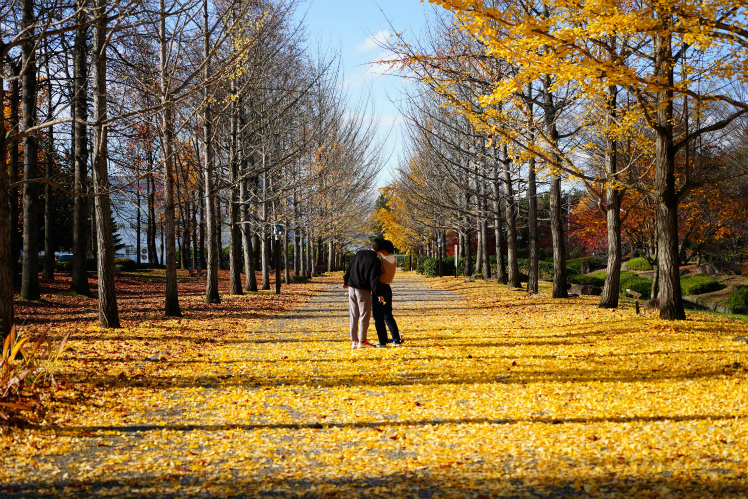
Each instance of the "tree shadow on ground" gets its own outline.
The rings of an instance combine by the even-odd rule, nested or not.
[[[688,478],[678,478],[667,472],[654,476],[616,476],[613,472],[605,476],[592,475],[583,484],[562,476],[534,478],[509,477],[497,480],[482,478],[480,465],[468,462],[455,462],[438,469],[423,469],[415,471],[399,468],[394,474],[384,469],[368,478],[326,477],[323,468],[304,478],[285,478],[282,471],[292,466],[279,466],[275,469],[259,470],[250,478],[236,476],[228,469],[222,477],[179,470],[152,474],[112,471],[110,477],[98,480],[49,478],[45,479],[26,479],[0,489],[3,498],[18,499],[25,497],[74,498],[105,497],[170,499],[184,497],[242,497],[318,499],[335,497],[408,498],[429,499],[437,497],[470,497],[559,499],[589,497],[665,497],[670,492],[670,497],[688,498],[723,497],[744,497],[748,490],[745,480],[716,466],[699,475],[693,475]],[[498,467],[510,467],[510,463],[497,463]],[[594,484],[594,489],[585,490],[584,486]],[[53,489],[46,494],[38,492],[46,489]]]

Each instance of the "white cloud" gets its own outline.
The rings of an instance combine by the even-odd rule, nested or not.
[[[368,52],[372,50],[380,48],[381,44],[386,42],[390,35],[390,31],[380,29],[377,33],[373,35],[368,37],[364,42],[354,47],[354,53],[361,53]]]

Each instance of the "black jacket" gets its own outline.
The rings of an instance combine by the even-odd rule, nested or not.
[[[381,272],[381,263],[376,252],[369,250],[360,250],[355,255],[344,275],[344,284],[351,287],[366,290],[371,290],[376,296],[376,290]]]

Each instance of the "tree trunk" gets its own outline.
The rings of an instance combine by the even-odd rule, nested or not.
[[[262,290],[270,290],[270,283],[269,279],[271,254],[270,241],[270,237],[267,233],[267,226],[263,222],[261,230],[262,250]],[[266,212],[266,203],[263,207],[263,212]]]
[[[464,235],[464,251],[465,257],[464,276],[469,278],[472,274],[471,255],[472,250],[471,231],[470,219],[466,216],[466,225],[467,229]]]
[[[211,120],[210,89],[206,84],[203,95],[204,101],[203,124],[204,159],[205,195],[208,248],[206,276],[206,290],[205,299],[206,303],[221,303],[218,289],[218,275],[220,252],[218,245],[217,236],[220,229],[217,225],[216,199],[214,188],[214,164],[212,138],[212,124]],[[204,0],[203,7],[204,51],[203,55],[206,61],[203,77],[206,82],[210,79],[210,32],[208,24],[208,1]]]
[[[658,254],[660,287],[658,296],[660,309],[660,318],[668,320],[684,320],[685,314],[681,293],[678,251],[678,195],[675,184],[675,152],[673,132],[673,98],[672,91],[660,91],[656,94],[657,106],[657,125],[655,139],[655,192],[657,196],[657,214]],[[672,55],[671,36],[657,36],[655,40],[655,75],[667,85],[667,88],[672,88],[674,63]]]
[[[551,152],[552,162],[549,166],[551,171],[550,180],[550,220],[553,244],[553,254],[554,268],[552,297],[557,298],[564,298],[568,297],[566,282],[566,274],[565,237],[563,223],[561,186],[561,177],[557,169],[561,160],[556,152]],[[553,101],[550,76],[546,75],[543,81],[543,90],[545,123],[547,134],[554,147],[558,145],[559,135],[556,125],[556,107]]]
[[[19,189],[16,186],[9,191],[10,213],[10,246],[11,256],[9,261],[11,266],[11,272],[15,275],[18,271],[18,265],[22,244],[22,239],[19,233],[21,228],[20,223],[18,206],[19,198]],[[14,78],[10,84],[10,108],[9,112],[10,116],[10,134],[15,135],[19,133],[20,129],[20,119],[19,115],[20,103],[20,88],[18,79]],[[17,183],[19,176],[19,142],[15,140],[9,144],[6,143],[6,149],[10,147],[9,156],[10,161],[9,170],[9,176],[8,180],[10,184]],[[13,76],[18,77],[20,73],[20,67],[15,63],[11,62]]]
[[[521,286],[518,263],[517,244],[517,229],[516,224],[517,208],[514,196],[513,186],[509,166],[511,160],[509,156],[507,146],[505,145],[500,148],[500,161],[502,165],[502,169],[504,188],[503,204],[507,234],[508,283],[507,284],[509,288],[520,288]]]
[[[148,210],[147,233],[147,244],[149,267],[154,268],[158,267],[158,249],[156,244],[157,228],[155,209],[155,175],[151,174],[147,178],[148,192],[147,196]]]
[[[231,140],[230,147],[230,178],[231,182],[229,224],[229,250],[230,254],[229,269],[230,276],[229,291],[231,295],[243,295],[241,276],[242,266],[242,253],[241,249],[242,237],[240,222],[240,206],[239,165],[241,164],[239,138],[239,103],[237,90],[236,79],[232,78],[230,82],[230,93],[232,97],[230,125]]]
[[[331,237],[328,241],[327,268],[328,272],[329,272],[333,271],[335,266],[334,263],[334,244],[332,239]]]
[[[482,224],[483,220],[479,215],[476,219],[476,237],[477,241],[476,248],[476,258],[475,273],[478,273],[482,272],[483,262],[483,249],[484,247],[483,240]],[[435,257],[438,258],[440,257],[440,253],[437,247],[434,253]],[[480,212],[480,209],[475,211]]]
[[[537,190],[535,170],[535,158],[530,158],[528,169],[528,230],[529,234],[528,249],[529,257],[528,268],[528,280],[527,289],[528,293],[538,293],[539,289],[538,260],[538,231]]]
[[[617,179],[617,143],[615,138],[606,137],[606,147],[605,164],[609,179],[606,191],[606,210],[608,249],[607,270],[605,282],[599,304],[599,308],[618,308],[620,288],[620,274],[622,254],[621,245],[621,230],[620,209],[622,192],[615,188],[614,183]],[[617,97],[617,88],[613,86],[608,88],[606,125],[611,128],[616,121]]]
[[[528,293],[538,293],[539,289],[538,260],[538,231],[537,190],[535,166],[535,157],[531,156],[529,160],[528,169],[528,190],[527,194],[528,200],[528,254],[528,280],[527,289]],[[532,82],[529,82],[526,90],[527,94],[528,122],[531,126],[534,122],[533,115],[534,110],[533,105]],[[530,138],[531,145],[534,145],[534,133],[531,131]]]
[[[162,115],[163,122],[162,127],[164,155],[164,226],[162,230],[162,240],[165,251],[161,251],[165,266],[165,316],[170,317],[182,317],[178,297],[175,238],[176,238],[175,217],[173,155],[173,135],[171,83],[167,69],[167,42],[165,0],[160,0],[160,72],[161,96],[163,108]]]
[[[22,281],[20,298],[26,300],[40,300],[39,267],[39,232],[38,219],[39,191],[38,184],[30,181],[39,178],[38,159],[38,141],[36,135],[30,134],[25,136],[23,140],[24,162],[24,180],[28,182],[23,185],[23,254]],[[26,71],[23,77],[22,90],[23,124],[24,131],[37,125],[36,109],[37,99],[37,73],[35,48],[33,43],[23,43],[22,48],[22,61]],[[22,11],[22,27],[27,30],[35,23],[34,6],[34,0],[23,0]],[[33,39],[34,33],[30,32],[28,36]]]
[[[283,255],[284,280],[286,284],[290,283],[289,257],[289,244],[288,229],[286,226],[284,229],[282,253]]]
[[[106,79],[107,57],[107,20],[101,20],[94,26],[93,57],[94,79],[93,83],[94,99],[94,149],[93,178],[97,231],[99,324],[105,328],[119,328],[120,324],[116,299],[115,278],[115,254],[113,238],[112,217],[110,205],[108,175],[107,127],[104,123],[107,118],[107,90]],[[107,0],[94,0],[94,8],[97,16],[102,16],[105,11]]]
[[[242,231],[244,251],[245,277],[245,286],[248,291],[257,292],[257,284],[255,272],[256,266],[252,241],[252,232],[250,223],[249,208],[249,193],[248,179],[241,182],[242,190],[241,196],[242,200],[242,207],[241,211],[242,217]]]
[[[498,174],[498,168],[494,169],[495,174],[491,182],[494,226],[494,230],[496,245],[497,269],[497,282],[503,284],[507,284],[507,274],[503,251],[503,229],[502,224],[501,201]]]
[[[0,126],[0,262],[4,262],[0,266],[0,340],[4,341],[5,337],[9,334],[14,321],[13,264],[11,257],[11,230],[13,217],[11,215],[11,199],[8,188],[9,184],[6,161],[6,131],[5,126]],[[4,60],[0,59],[0,116],[5,116],[5,88],[3,79],[4,73]],[[19,129],[15,128],[16,134]]]
[[[42,274],[45,279],[54,280],[55,262],[55,247],[53,235],[51,229],[53,225],[53,197],[54,193],[51,183],[46,183],[44,187],[44,242],[45,260]],[[48,181],[52,181],[53,171],[55,146],[54,141],[54,126],[48,126],[48,135],[45,147],[45,177]],[[46,37],[44,41],[45,53],[48,59],[46,65],[48,110],[47,121],[51,122],[54,117],[53,111],[52,100],[53,91],[50,70],[49,51]]]
[[[87,81],[88,70],[86,66],[87,55],[86,40],[88,36],[87,15],[88,0],[79,0],[75,3],[79,11],[77,22],[80,27],[75,33],[75,44],[73,48],[73,98],[70,104],[76,121],[73,125],[74,132],[73,151],[73,166],[75,178],[75,191],[76,195],[73,201],[73,256],[72,271],[70,281],[70,290],[74,293],[85,296],[91,296],[91,290],[88,283],[88,200],[84,196],[88,190],[88,127],[86,123],[88,119],[88,88]]]

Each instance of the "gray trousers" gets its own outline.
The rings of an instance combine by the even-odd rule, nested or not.
[[[348,287],[350,322],[350,340],[363,342],[367,340],[367,334],[372,308],[372,302],[371,291]]]

